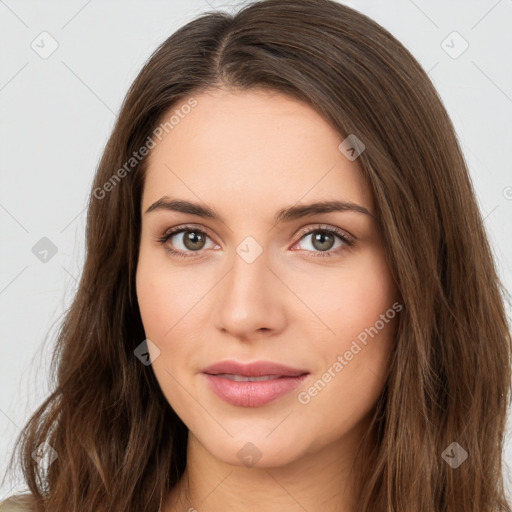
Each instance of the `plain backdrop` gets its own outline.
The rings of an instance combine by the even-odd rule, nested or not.
[[[15,436],[49,391],[48,363],[59,324],[72,299],[82,267],[84,252],[85,209],[92,179],[124,95],[150,53],[175,30],[205,10],[219,9],[234,12],[243,2],[206,0],[124,0],[120,1],[82,0],[50,1],[0,0],[0,318],[0,480],[4,474]],[[432,79],[452,119],[468,163],[502,281],[508,290],[512,290],[512,177],[510,161],[512,134],[512,0],[449,1],[403,0],[372,1],[354,0],[343,2],[370,16],[397,37],[416,57]],[[23,487],[19,475],[9,475],[0,489],[0,499]],[[505,448],[505,472],[507,487],[512,489],[510,427]],[[49,249],[45,262],[38,253],[40,246]]]

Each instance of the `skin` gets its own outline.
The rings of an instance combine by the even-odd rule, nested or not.
[[[371,412],[383,388],[396,329],[396,317],[388,322],[330,381],[306,404],[299,402],[298,394],[308,390],[367,327],[372,326],[400,298],[389,270],[375,217],[352,211],[323,213],[275,224],[273,218],[279,208],[325,200],[347,200],[374,211],[373,201],[357,160],[351,161],[337,148],[344,139],[311,107],[278,92],[218,90],[194,95],[198,103],[150,152],[141,208],[142,228],[136,282],[138,300],[146,336],[154,343],[152,366],[165,397],[189,429],[187,468],[184,477],[166,498],[161,511],[293,511],[314,510],[352,512],[358,482],[351,472],[356,448],[368,426]],[[299,388],[269,404],[253,408],[230,405],[212,393],[201,370],[225,358],[246,362],[268,360],[307,370],[311,373]],[[179,212],[146,209],[164,195],[211,206],[223,217],[224,222]],[[190,223],[207,234],[202,250],[184,245],[183,233],[175,235],[165,244],[187,253],[188,258],[173,257],[157,240],[170,228]],[[330,257],[321,257],[323,246],[313,243],[313,235],[300,232],[325,226],[338,227],[356,242],[350,248],[334,235]],[[235,251],[248,235],[254,238],[264,251],[250,264]],[[262,458],[250,468],[236,455],[250,441]]]

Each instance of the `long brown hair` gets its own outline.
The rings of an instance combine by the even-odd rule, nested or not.
[[[377,23],[354,10],[330,0],[265,0],[249,4],[234,15],[218,12],[203,14],[175,32],[154,51],[127,93],[114,128],[97,169],[89,201],[86,234],[86,258],[77,294],[60,328],[51,368],[57,377],[52,393],[31,417],[16,443],[22,469],[37,510],[66,511],[158,511],[163,496],[175,485],[186,467],[187,429],[164,398],[152,370],[133,355],[145,337],[134,287],[140,236],[140,203],[147,157],[133,162],[133,154],[146,145],[163,117],[174,105],[200,92],[216,87],[273,89],[309,103],[344,137],[354,133],[366,146],[359,160],[372,193],[391,271],[400,291],[403,304],[387,379],[368,434],[379,443],[362,445],[359,511],[472,512],[512,511],[504,493],[501,468],[504,430],[511,389],[511,339],[503,304],[505,291],[499,281],[467,168],[452,124],[428,76],[403,45]],[[58,455],[54,463],[37,465],[31,453],[45,441]],[[447,462],[454,449],[466,451],[469,457],[456,468]]]

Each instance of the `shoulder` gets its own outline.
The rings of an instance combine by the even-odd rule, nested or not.
[[[29,512],[33,510],[32,505],[32,494],[24,494],[22,495],[12,496],[0,502],[0,512]]]

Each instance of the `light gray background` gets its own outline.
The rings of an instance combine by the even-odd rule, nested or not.
[[[46,1],[0,0],[0,224],[1,228],[0,303],[1,318],[0,329],[0,479],[4,474],[15,435],[49,391],[48,362],[58,326],[73,296],[83,262],[86,201],[97,164],[126,91],[150,53],[173,32],[201,12],[218,7],[231,12],[243,2],[146,0],[116,1],[88,0]],[[451,1],[401,0],[376,1],[352,0],[344,3],[366,14],[389,30],[413,53],[432,78],[455,124],[470,170],[502,279],[509,292],[512,288],[512,244],[510,234],[512,214],[512,176],[510,165],[512,94],[512,0]],[[42,237],[48,237],[59,251],[44,264],[32,253],[32,248]],[[19,475],[11,475],[0,488],[0,498],[22,488]],[[46,31],[59,43],[56,51],[45,60],[31,47],[48,50],[52,41],[41,32]],[[507,486],[512,488],[512,479],[508,467],[512,462],[509,427],[505,453]],[[466,44],[470,46],[459,56]]]

